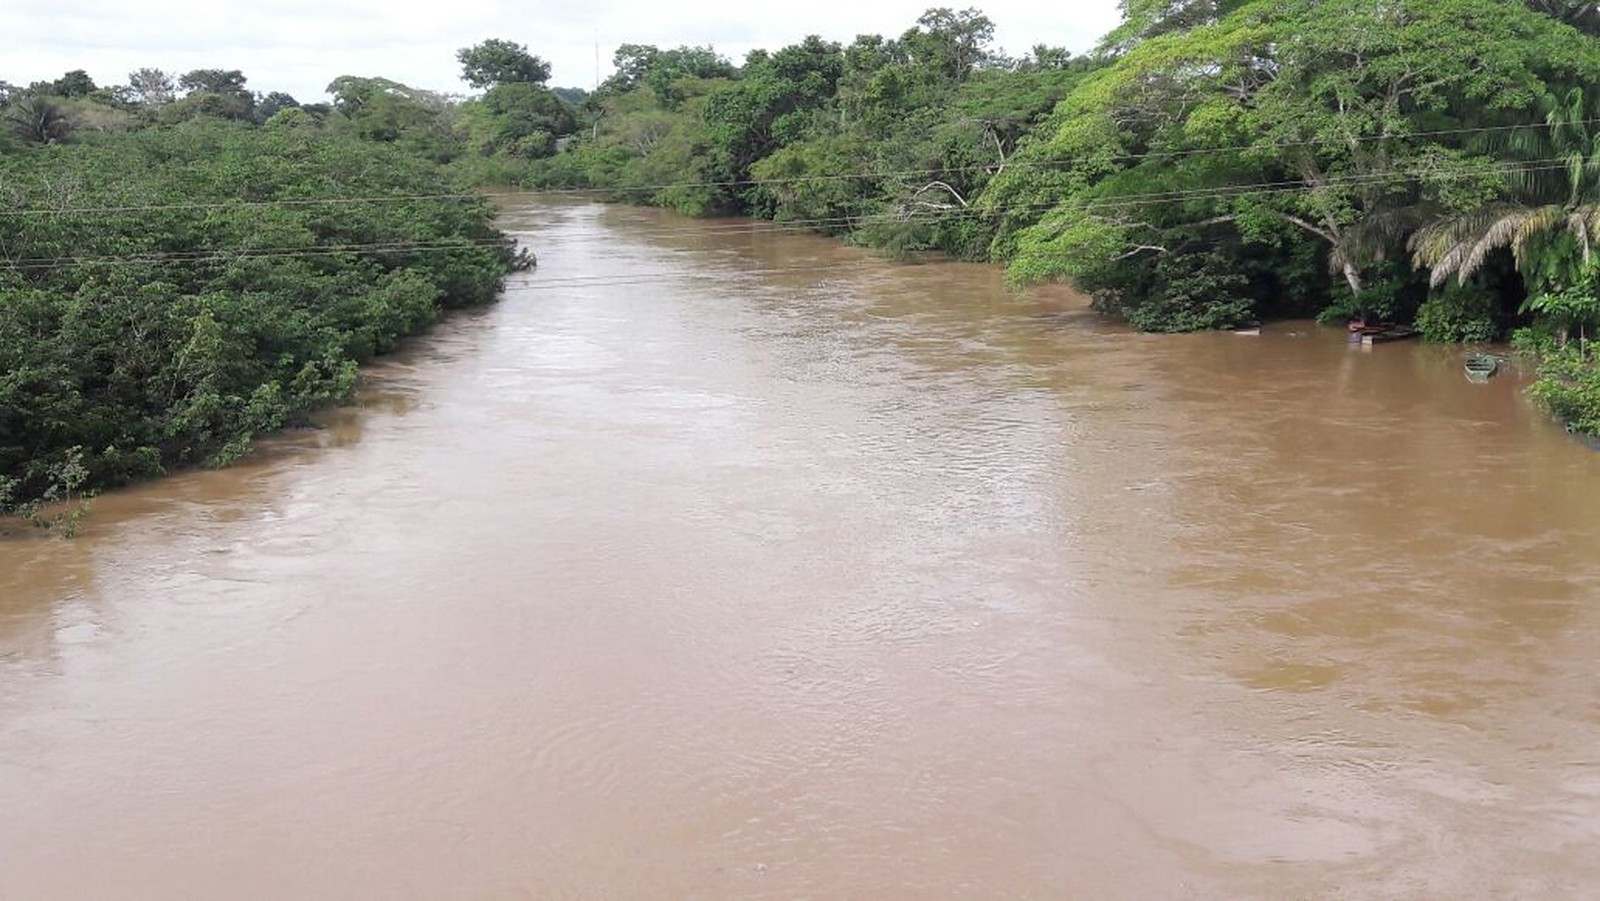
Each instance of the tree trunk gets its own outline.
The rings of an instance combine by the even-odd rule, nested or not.
[[[1354,295],[1359,296],[1363,289],[1363,284],[1359,271],[1352,263],[1346,262],[1343,267],[1343,274]]]

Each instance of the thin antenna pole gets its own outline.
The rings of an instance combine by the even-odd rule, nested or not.
[[[594,28],[594,82],[593,93],[597,94],[600,81],[600,60],[597,24]],[[598,129],[599,115],[596,111],[594,118],[591,141],[598,141]]]

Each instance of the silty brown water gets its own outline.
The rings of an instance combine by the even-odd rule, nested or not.
[[[1097,319],[1064,290],[1009,294],[985,266],[892,264],[829,240],[742,222],[694,222],[627,208],[528,200],[505,217],[543,261],[492,310],[456,318],[373,372],[362,403],[228,471],[188,473],[100,499],[80,538],[0,542],[0,894],[7,898],[1000,897],[1068,898],[1591,897],[1600,890],[1600,461],[1528,407],[1513,376],[1468,385],[1457,349],[1395,344],[1364,352],[1310,323],[1269,326],[1264,335],[1136,336]]]

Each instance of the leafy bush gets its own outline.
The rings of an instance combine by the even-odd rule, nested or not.
[[[1570,346],[1544,357],[1541,361],[1538,379],[1530,389],[1533,395],[1544,407],[1573,431],[1600,436],[1600,360],[1578,347]]]
[[[1254,301],[1244,293],[1249,279],[1234,269],[1229,258],[1216,251],[1162,255],[1151,269],[1149,282],[1138,290],[1111,290],[1111,285],[1103,284],[1094,292],[1096,308],[1120,316],[1141,331],[1162,332],[1182,332],[1236,327],[1254,320]]]
[[[1554,329],[1559,343],[1563,345],[1573,336],[1586,340],[1600,323],[1600,272],[1589,266],[1573,283],[1528,297],[1523,310],[1537,314]]]
[[[1559,339],[1552,327],[1547,323],[1535,323],[1535,324],[1514,330],[1510,338],[1511,347],[1515,352],[1536,357],[1541,357],[1559,350]]]
[[[1442,343],[1485,343],[1493,340],[1498,334],[1495,318],[1495,300],[1489,292],[1475,285],[1464,286],[1451,282],[1442,290],[1428,298],[1417,311],[1416,325],[1425,340]]]

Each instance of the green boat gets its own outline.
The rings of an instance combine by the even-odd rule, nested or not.
[[[1468,357],[1464,364],[1465,373],[1468,379],[1475,382],[1485,382],[1498,370],[1498,359],[1492,356],[1483,354],[1475,354]]]

